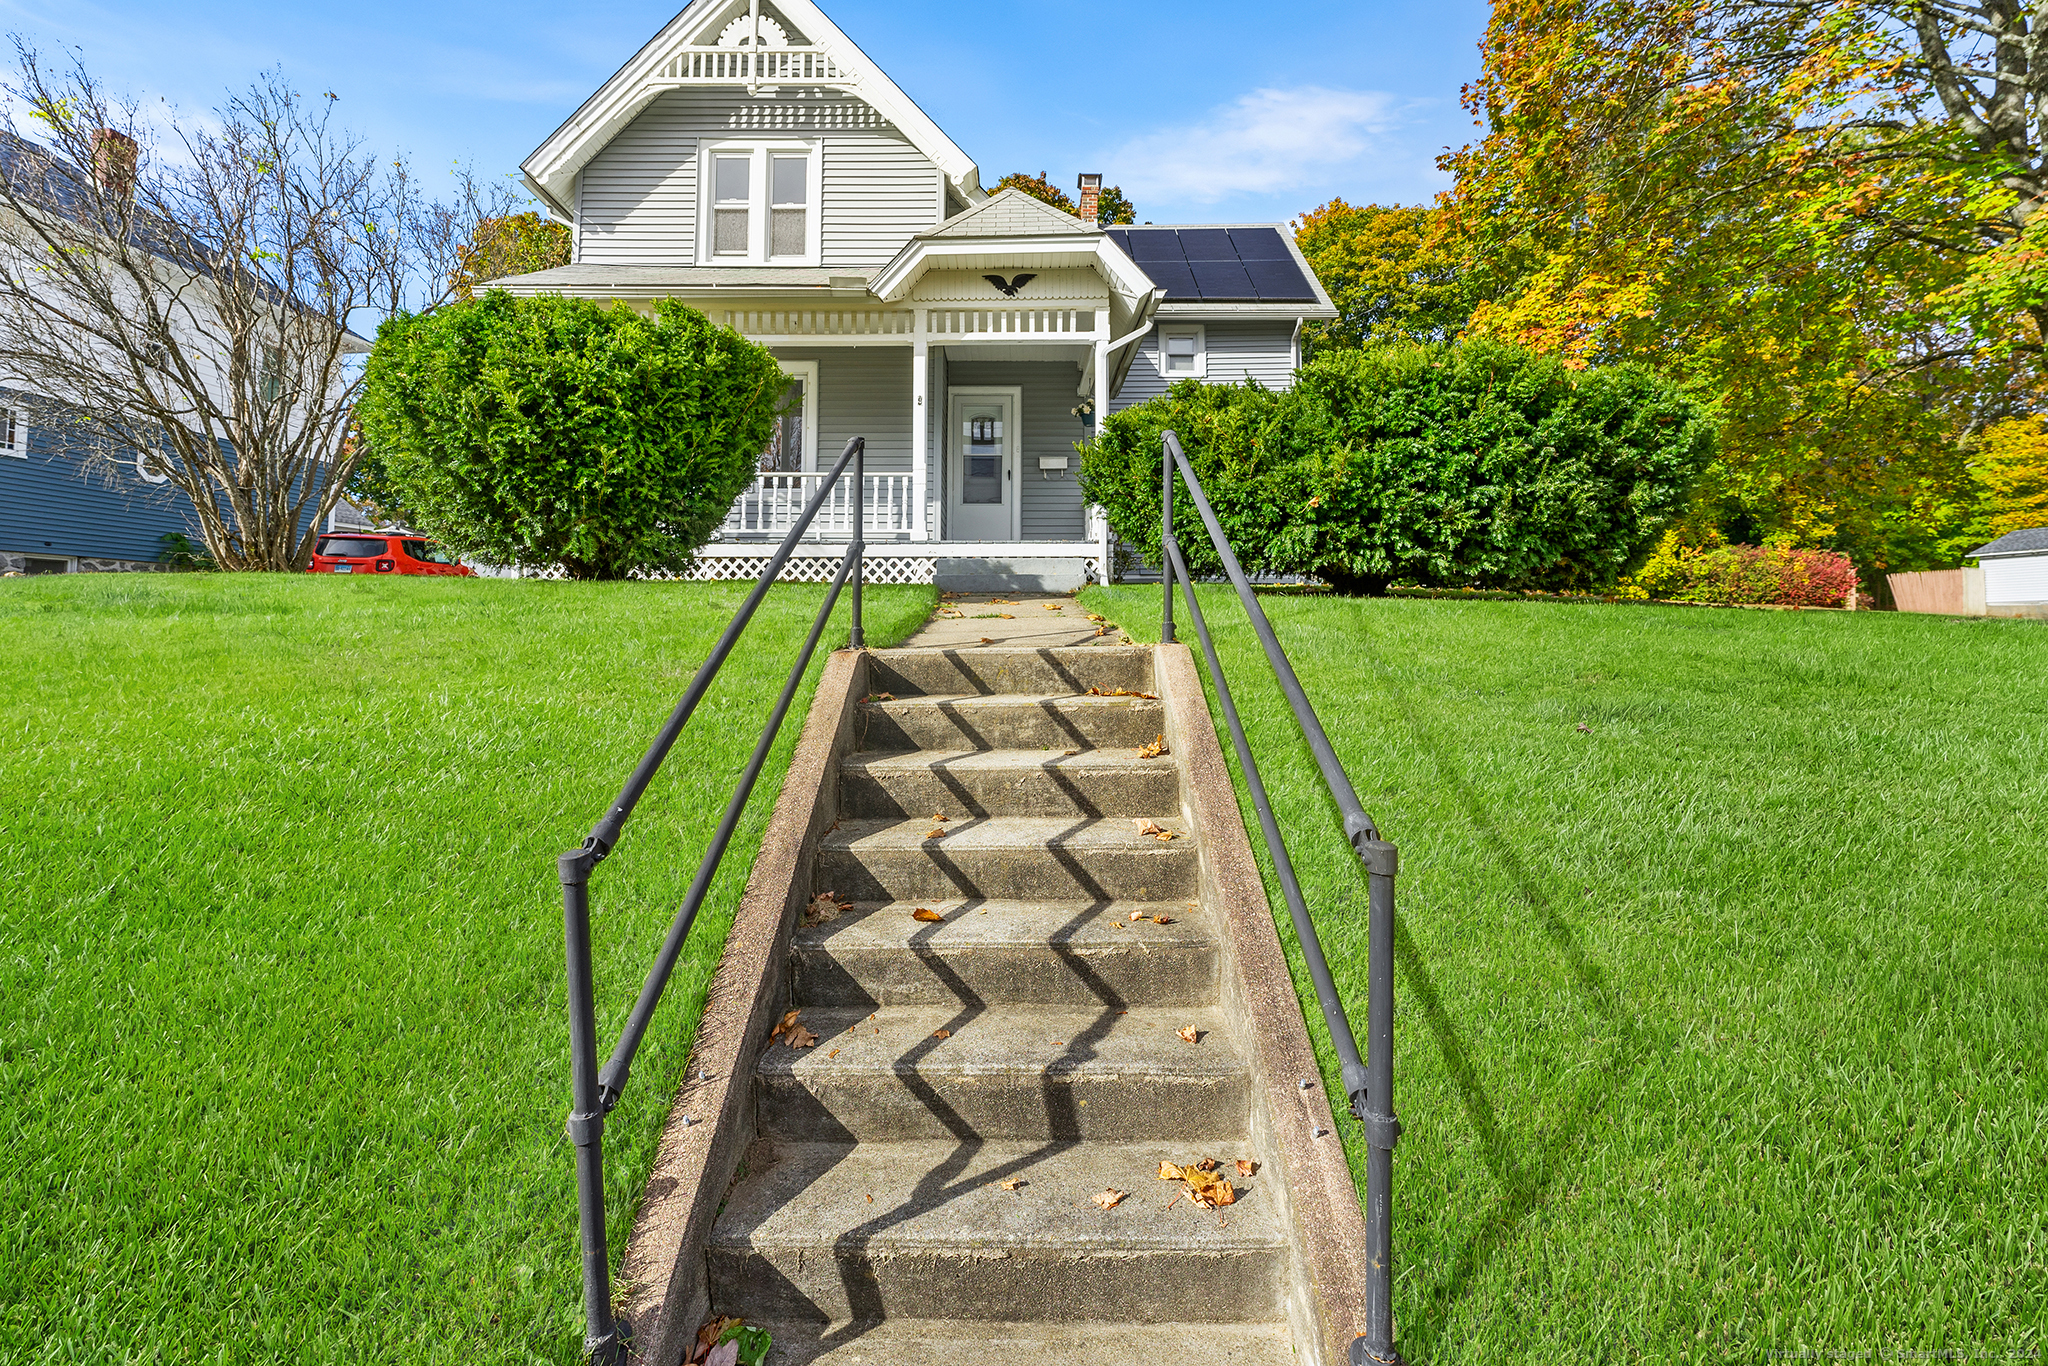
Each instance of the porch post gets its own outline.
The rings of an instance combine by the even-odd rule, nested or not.
[[[1108,348],[1110,337],[1109,313],[1106,308],[1098,312],[1097,336],[1093,348],[1094,378],[1094,432],[1098,437],[1109,411],[1109,392],[1110,358]],[[1105,586],[1113,581],[1113,563],[1109,546],[1109,529],[1104,511],[1098,507],[1096,511],[1097,524],[1095,528],[1098,551],[1099,582]]]
[[[911,537],[913,541],[929,540],[928,476],[930,415],[928,407],[929,372],[929,345],[927,331],[927,309],[914,308],[912,449],[913,473],[912,500],[914,504]]]

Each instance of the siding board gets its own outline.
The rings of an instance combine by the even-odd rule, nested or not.
[[[1293,321],[1203,321],[1207,359],[1206,383],[1237,383],[1249,377],[1272,389],[1290,388],[1293,381]],[[1110,409],[1115,412],[1164,393],[1169,384],[1161,370],[1158,346],[1158,333],[1156,329],[1136,344],[1139,351]]]

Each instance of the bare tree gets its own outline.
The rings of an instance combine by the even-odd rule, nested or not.
[[[7,90],[14,113],[47,143],[0,133],[0,380],[33,392],[73,445],[101,463],[137,459],[182,493],[208,552],[223,569],[301,570],[354,465],[353,416],[369,334],[384,317],[441,304],[477,222],[509,212],[515,194],[460,173],[450,200],[428,199],[404,159],[382,159],[333,124],[333,95],[309,101],[271,72],[202,121],[171,113],[151,124],[134,103],[114,100],[80,64],[55,72],[17,37],[18,82]]]

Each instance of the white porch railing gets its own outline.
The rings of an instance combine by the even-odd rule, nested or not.
[[[910,335],[914,330],[914,315],[908,310],[880,309],[844,309],[838,310],[729,310],[724,315],[724,324],[747,336],[829,336]]]
[[[661,68],[659,78],[665,81],[715,83],[817,82],[821,83],[848,83],[855,75],[839,65],[825,49],[814,47],[787,47],[754,50],[713,48],[683,50]]]
[[[825,475],[817,473],[770,473],[758,475],[753,485],[736,500],[720,530],[724,536],[783,535],[793,526]],[[863,496],[864,537],[871,538],[911,535],[917,521],[911,472],[866,474]],[[850,477],[835,484],[806,533],[806,540],[851,540],[853,490]]]
[[[1075,334],[1092,334],[1095,327],[1095,311],[1091,309],[1061,308],[984,308],[980,309],[932,309],[929,314],[929,326],[932,335],[945,337]]]

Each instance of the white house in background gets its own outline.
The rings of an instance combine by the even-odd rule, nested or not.
[[[1082,176],[1077,218],[1013,189],[987,195],[975,164],[809,0],[694,0],[522,163],[528,187],[575,230],[571,265],[494,282],[519,295],[551,293],[637,304],[678,298],[771,349],[790,378],[791,411],[697,573],[752,578],[847,438],[867,438],[866,528],[874,578],[969,587],[1072,587],[1105,571],[1109,534],[1082,504],[1073,449],[1098,406],[1114,410],[1155,395],[1176,378],[1290,384],[1303,322],[1336,314],[1283,224],[1099,227],[1093,222],[1101,176]],[[851,514],[843,501],[820,516],[819,541],[846,540]],[[790,576],[827,578],[836,553],[823,543]]]
[[[1982,576],[1983,613],[1994,616],[2048,618],[2048,526],[2015,530],[1969,553],[1978,560]]]

